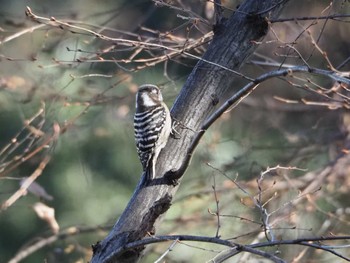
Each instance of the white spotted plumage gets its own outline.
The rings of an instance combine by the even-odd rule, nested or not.
[[[171,131],[171,119],[169,109],[163,101],[162,95],[158,87],[150,84],[146,84],[139,87],[138,93],[136,95],[136,112],[134,116],[134,122],[135,138],[137,150],[143,169],[146,173],[148,179],[151,180],[155,178],[155,165],[160,152],[165,147]]]

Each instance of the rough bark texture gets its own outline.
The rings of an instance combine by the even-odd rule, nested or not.
[[[175,118],[191,129],[180,130],[181,138],[176,140],[170,139],[167,145],[160,154],[156,168],[158,178],[147,186],[140,182],[125,210],[111,231],[105,239],[93,246],[93,252],[92,262],[137,262],[140,257],[144,247],[120,252],[126,244],[143,238],[150,233],[155,233],[155,221],[170,208],[172,198],[178,187],[167,183],[162,178],[168,170],[178,171],[177,176],[181,178],[188,164],[183,164],[192,141],[195,135],[195,131],[200,129],[201,125],[222,101],[222,96],[232,85],[233,81],[237,77],[234,73],[212,64],[217,64],[236,71],[254,51],[256,47],[253,41],[259,41],[266,35],[268,27],[265,17],[276,18],[289,0],[282,1],[278,0],[246,0],[232,16],[214,27],[214,37],[202,59],[206,61],[199,61],[193,70],[175,102],[171,112]]]

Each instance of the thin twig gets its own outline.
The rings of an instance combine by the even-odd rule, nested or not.
[[[28,188],[42,173],[46,166],[49,162],[51,158],[50,155],[48,155],[44,157],[44,158],[40,163],[37,168],[25,181],[21,186],[19,190],[18,190],[9,198],[1,205],[1,207],[0,211],[4,211],[5,210],[13,204],[22,196],[26,193]],[[60,131],[58,124],[54,124],[54,129],[53,127],[54,132],[51,138],[50,137],[50,142],[53,142],[57,140],[59,135]]]
[[[214,183],[212,187],[214,194],[214,196],[216,204],[216,212],[214,214],[216,215],[217,219],[217,228],[215,237],[220,238],[219,232],[220,230],[221,225],[220,222],[220,214],[219,205],[219,201],[216,190],[216,186],[215,175],[213,177]]]
[[[50,26],[60,28],[65,27],[75,29],[101,39],[104,40],[135,47],[139,47],[158,48],[168,50],[172,52],[166,56],[172,56],[181,54],[207,63],[209,64],[225,70],[250,81],[253,81],[253,79],[239,72],[218,64],[189,53],[188,50],[192,50],[192,47],[186,47],[186,50],[171,47],[160,44],[152,43],[141,41],[137,41],[120,38],[113,38],[94,31],[89,29],[67,23],[68,22],[60,21],[53,17],[49,18],[38,16],[33,13],[30,7],[27,7],[26,11],[26,15],[33,20],[37,22],[46,24]],[[208,34],[212,34],[212,32]]]
[[[172,243],[164,253],[155,261],[153,262],[156,263],[160,263],[163,258],[170,252],[172,251],[172,250],[178,242],[178,239],[177,239],[172,242]]]

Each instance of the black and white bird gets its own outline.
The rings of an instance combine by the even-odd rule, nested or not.
[[[146,172],[147,179],[151,180],[155,178],[155,165],[160,152],[165,146],[168,140],[172,127],[170,113],[168,108],[164,102],[160,90],[157,86],[149,84],[140,86],[136,95],[136,112],[134,116],[134,127],[136,144],[138,155],[143,167],[144,172]]]

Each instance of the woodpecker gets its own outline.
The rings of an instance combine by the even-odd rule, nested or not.
[[[149,84],[140,86],[136,95],[136,111],[134,117],[134,128],[137,151],[144,171],[148,180],[151,180],[155,178],[155,165],[159,154],[166,144],[172,129],[171,119],[169,109],[163,101],[163,98],[159,88],[157,86]]]

